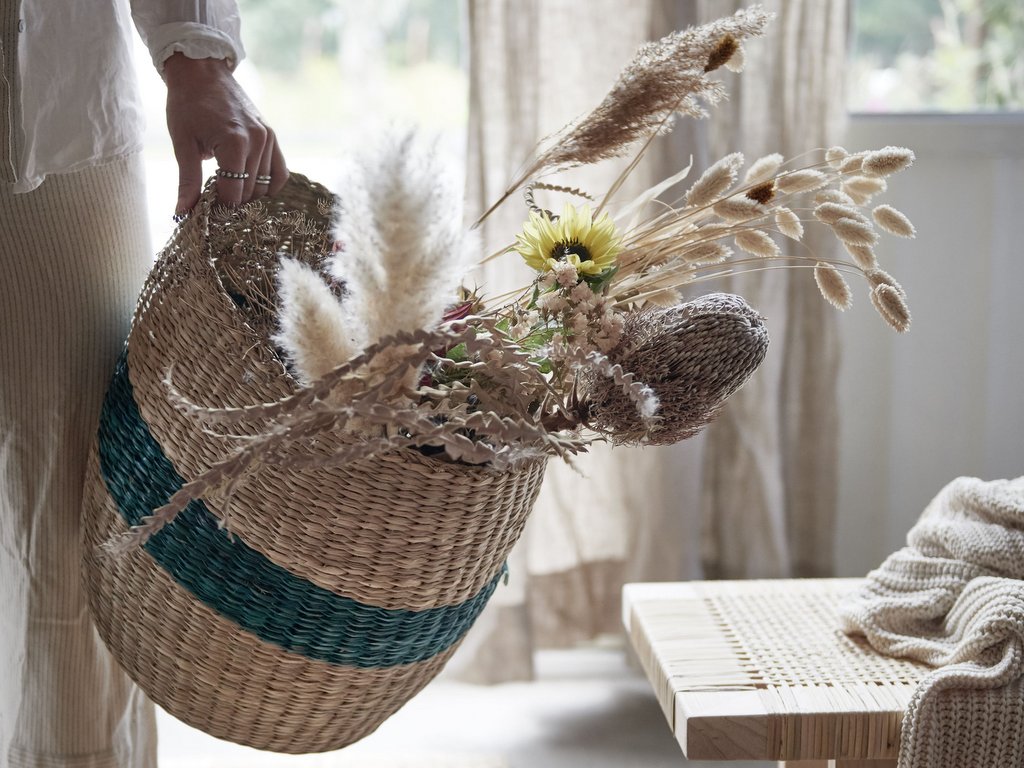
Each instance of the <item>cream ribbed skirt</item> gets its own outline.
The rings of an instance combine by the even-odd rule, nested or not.
[[[151,258],[145,212],[141,160],[136,155],[80,172],[51,176],[33,192],[15,195],[0,184],[0,768],[147,768],[156,764],[153,707],[123,674],[106,651],[90,621],[79,571],[79,520],[85,461],[95,432],[101,402]]]

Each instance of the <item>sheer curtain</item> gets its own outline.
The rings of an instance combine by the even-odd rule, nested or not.
[[[461,678],[488,682],[530,678],[534,649],[594,641],[619,633],[619,593],[625,581],[693,579],[706,575],[781,575],[806,571],[805,552],[815,573],[829,570],[834,493],[835,431],[814,429],[823,413],[834,420],[834,333],[812,279],[802,272],[753,276],[726,288],[743,294],[768,317],[773,340],[767,363],[704,435],[674,447],[636,449],[596,447],[573,468],[552,462],[527,533],[510,558],[510,581],[496,595],[448,668]],[[483,211],[497,198],[539,140],[596,105],[639,44],[684,26],[733,12],[738,4],[716,0],[704,2],[589,0],[469,0],[469,34],[471,54],[468,201],[470,213]],[[845,3],[776,2],[766,4],[779,15],[766,38],[748,46],[748,73],[728,83],[733,95],[726,114],[717,109],[710,125],[687,120],[657,143],[620,193],[622,201],[694,159],[694,179],[713,158],[741,147],[751,159],[770,151],[790,152],[835,143],[842,103],[824,100],[838,81],[844,53]],[[486,253],[511,242],[526,216],[525,205],[512,198],[481,227]],[[527,284],[530,275],[512,259],[502,259],[479,274],[479,286],[489,295]],[[597,193],[606,190],[623,165],[615,162],[574,171],[570,182]]]

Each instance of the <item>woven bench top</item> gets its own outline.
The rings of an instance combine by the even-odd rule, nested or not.
[[[888,658],[875,653],[862,638],[851,638],[840,632],[836,609],[840,597],[858,587],[858,578],[629,584],[623,590],[623,617],[627,631],[673,731],[689,759],[732,760],[893,759],[897,756],[902,715],[917,682],[930,668],[919,663]]]

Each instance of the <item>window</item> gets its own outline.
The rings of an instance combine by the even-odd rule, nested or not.
[[[1024,43],[1024,3],[1019,0],[853,0],[854,45],[852,49],[848,95],[851,112],[963,112],[1024,110]]]
[[[468,112],[468,81],[462,51],[462,3],[442,0],[239,0],[246,57],[235,75],[275,131],[290,168],[336,190],[343,162],[352,144],[368,129],[393,120],[401,124],[418,125],[440,139],[439,150],[457,167],[464,164],[465,130]],[[151,231],[155,247],[161,247],[172,231],[178,172],[165,126],[164,109],[165,88],[151,66],[149,55],[139,42],[136,57],[149,124],[145,144]],[[207,176],[215,170],[212,160],[203,166]]]

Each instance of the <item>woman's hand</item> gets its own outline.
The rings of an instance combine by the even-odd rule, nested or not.
[[[233,77],[225,61],[216,59],[190,59],[176,52],[164,62],[165,79],[168,87],[167,110],[168,128],[179,169],[179,184],[176,214],[184,214],[193,208],[199,197],[202,185],[202,161],[214,157],[218,163],[217,198],[223,204],[236,205],[280,190],[288,179],[288,170],[272,129],[263,123],[255,107]]]

